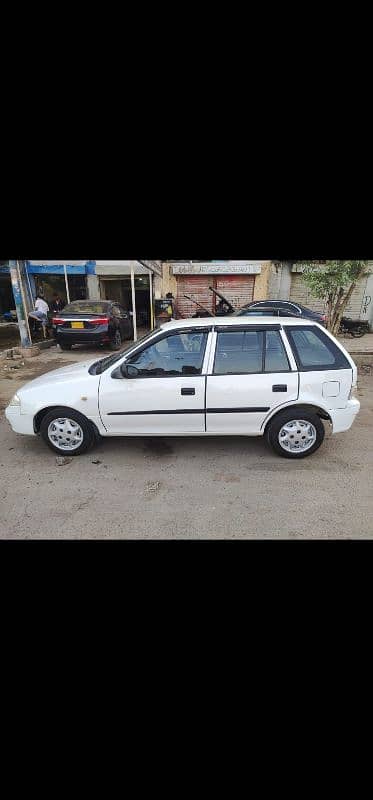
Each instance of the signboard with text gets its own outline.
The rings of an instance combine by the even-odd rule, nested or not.
[[[216,262],[213,261],[209,262],[185,262],[172,265],[172,270],[174,275],[184,275],[188,274],[193,275],[213,274],[217,275],[222,274],[260,274],[262,262],[254,261],[236,261]]]

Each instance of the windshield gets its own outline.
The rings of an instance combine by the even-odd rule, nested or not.
[[[90,303],[86,302],[74,302],[65,306],[63,310],[63,314],[69,313],[72,314],[88,314],[99,315],[107,313],[109,309],[109,307],[107,303],[94,302]]]
[[[96,362],[90,367],[89,372],[92,375],[97,375],[101,374],[117,362],[126,355],[128,355],[134,351],[138,346],[154,336],[155,334],[160,332],[159,330],[150,332],[140,339],[130,347],[122,351],[106,357]]]

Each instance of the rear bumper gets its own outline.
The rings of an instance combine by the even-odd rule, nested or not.
[[[338,409],[329,411],[332,420],[333,434],[348,431],[352,426],[360,409],[360,403],[357,399],[353,398],[348,403],[345,409]]]
[[[65,345],[80,344],[98,344],[102,342],[109,341],[110,337],[108,330],[98,332],[86,330],[77,331],[76,329],[62,333],[55,333],[54,337],[57,343]]]
[[[14,432],[21,434],[32,435],[36,435],[34,429],[34,424],[33,415],[25,414],[21,414],[19,407],[13,406],[8,406],[5,410],[5,414],[6,418],[10,424]]]

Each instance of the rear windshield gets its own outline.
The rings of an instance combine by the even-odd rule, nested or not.
[[[102,314],[107,313],[109,308],[107,303],[94,302],[90,303],[84,302],[74,302],[69,305],[65,306],[62,313],[79,314],[81,313],[86,314],[95,314],[99,315]]]

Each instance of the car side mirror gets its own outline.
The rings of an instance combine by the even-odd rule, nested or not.
[[[139,373],[139,370],[134,366],[130,364],[123,363],[121,367],[121,372],[123,377],[129,379],[138,377]]]

